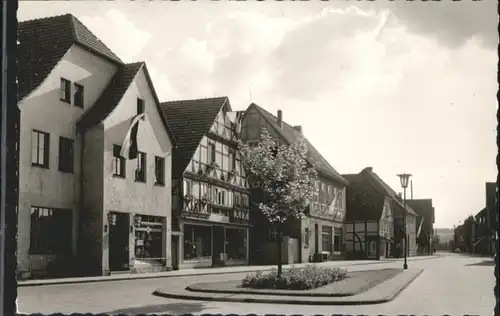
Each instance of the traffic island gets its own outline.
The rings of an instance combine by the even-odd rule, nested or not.
[[[206,301],[214,301],[285,304],[322,305],[357,305],[378,304],[391,301],[415,279],[422,273],[423,269],[409,269],[404,271],[399,269],[385,269],[381,270],[373,270],[349,272],[348,277],[343,280],[319,288],[308,290],[272,290],[241,288],[241,281],[228,281],[194,284],[182,289],[165,288],[156,290],[153,295],[170,298]]]

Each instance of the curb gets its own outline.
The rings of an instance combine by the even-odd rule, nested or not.
[[[398,287],[390,294],[382,298],[375,299],[341,300],[312,300],[282,299],[250,298],[246,297],[244,298],[234,297],[237,295],[241,295],[240,293],[221,297],[207,296],[194,296],[182,294],[168,293],[163,292],[160,290],[156,290],[151,294],[159,297],[188,300],[203,301],[220,301],[224,302],[257,303],[278,304],[301,305],[370,305],[387,303],[393,300],[417,278],[424,270],[420,268],[420,271],[413,276],[402,285]]]
[[[123,276],[105,277],[101,276],[93,277],[88,277],[74,278],[37,280],[20,281],[16,282],[18,287],[30,287],[50,285],[75,284],[84,283],[109,282],[114,281],[140,280],[147,279],[169,278],[176,277],[201,276],[207,275],[222,274],[250,273],[259,271],[266,272],[272,271],[274,267],[273,268],[255,269],[248,269],[244,270],[220,272],[221,271],[207,269],[207,272],[193,273],[188,273],[170,274],[166,273],[161,275],[154,275],[147,273],[133,275],[131,278],[130,274],[124,274]],[[397,259],[391,259],[377,260],[373,262],[355,263],[349,263],[353,261],[345,261],[350,264],[347,266],[367,265],[389,263],[403,260],[399,258]],[[434,256],[423,258],[417,256],[412,259],[407,261],[427,260],[440,258],[438,256]]]
[[[198,283],[186,286],[185,289],[190,292],[213,294],[240,295],[255,295],[260,296],[264,295],[275,296],[291,296],[303,298],[308,297],[336,298],[341,297],[351,297],[360,294],[377,286],[403,272],[403,269],[395,269],[391,268],[387,270],[394,270],[393,273],[386,278],[377,280],[374,282],[366,284],[355,291],[340,293],[326,293],[318,292],[320,293],[298,291],[292,292],[286,292],[282,290],[262,289],[257,291],[254,289],[243,288],[239,290],[231,290],[227,289],[223,290],[217,289],[204,289],[196,286],[203,283]],[[386,269],[378,270],[362,270],[365,271],[382,271]]]

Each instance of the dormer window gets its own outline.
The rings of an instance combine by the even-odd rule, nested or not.
[[[60,86],[60,91],[61,95],[60,96],[60,100],[67,103],[71,103],[71,83],[69,80],[62,78],[61,77]]]
[[[137,98],[137,115],[139,115],[145,113],[145,103],[143,99]]]
[[[84,86],[75,83],[74,86],[75,87],[74,98],[73,102],[75,106],[82,108],[84,107]]]

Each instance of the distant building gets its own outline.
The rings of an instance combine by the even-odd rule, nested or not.
[[[435,211],[432,203],[432,199],[411,199],[407,201],[408,205],[418,214],[416,226],[417,228],[417,252],[427,254],[432,253],[432,241],[434,230],[435,215]]]
[[[239,113],[233,112],[228,97],[175,101],[162,103],[163,112],[177,140],[177,144],[173,158],[173,202],[172,255],[174,268],[188,268],[227,265],[240,265],[248,263],[249,239],[249,190],[238,149],[239,129]]]
[[[342,257],[343,249],[343,221],[345,214],[345,189],[347,182],[328,162],[310,142],[306,139],[308,150],[307,163],[315,166],[318,173],[317,189],[310,207],[309,213],[303,220],[293,220],[288,223],[287,236],[283,242],[283,259],[285,263],[304,262],[315,260],[333,259]],[[283,113],[280,109],[275,116],[256,104],[252,103],[245,112],[242,122],[242,140],[249,144],[259,142],[262,129],[266,128],[272,137],[280,144],[292,144],[302,132],[302,128],[298,126],[292,126],[283,121]],[[277,254],[276,235],[266,218],[258,215],[260,210],[251,211],[252,232],[250,236],[251,254],[252,262],[256,264],[272,264],[278,261]]]
[[[360,259],[379,259],[385,257],[399,257],[405,255],[402,252],[404,243],[403,224],[404,205],[396,193],[375,173],[371,167],[367,167],[358,174],[342,175],[350,184],[347,188],[347,212],[344,225],[345,247],[347,258]],[[416,255],[416,213],[407,205],[408,256]]]
[[[170,156],[174,141],[160,111],[158,100],[144,62],[125,64],[74,16],[66,15],[19,22],[19,105],[21,116],[18,233],[18,274],[19,278],[56,273],[61,276],[78,275],[106,275],[112,272],[123,271],[161,270],[170,268],[169,234],[170,228]],[[127,159],[122,156],[120,148],[126,138],[132,122],[139,115],[144,118],[137,124],[137,158]]]

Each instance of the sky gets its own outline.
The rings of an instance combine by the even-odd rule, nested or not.
[[[340,174],[356,173],[369,166],[397,192],[402,190],[396,173],[412,173],[414,198],[432,198],[436,214],[435,227],[450,227],[485,207],[485,182],[496,182],[496,175],[497,47],[498,43],[496,1],[484,0],[479,2],[465,1],[415,2],[364,1],[359,2],[329,1],[246,2],[236,1],[19,1],[18,20],[23,20],[69,13],[78,18],[125,62],[145,61],[161,101],[228,96],[233,110],[244,110],[252,101],[274,113],[282,109],[284,121],[292,125],[301,125],[305,135]]]

